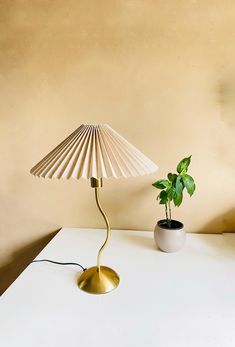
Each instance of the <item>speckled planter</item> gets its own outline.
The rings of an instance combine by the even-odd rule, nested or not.
[[[166,220],[161,220],[157,222],[157,223],[154,230],[154,237],[156,244],[160,249],[161,250],[165,252],[175,252],[181,249],[185,243],[186,235],[184,228],[184,226],[181,222],[174,220],[171,221],[171,228],[168,227],[167,222]]]

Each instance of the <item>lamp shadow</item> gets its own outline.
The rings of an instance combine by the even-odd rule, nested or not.
[[[0,268],[0,295],[2,295],[6,289],[10,286],[21,273],[38,254],[51,240],[57,233],[61,229],[51,232],[47,235],[20,249],[16,251],[12,254],[12,260],[8,263]]]

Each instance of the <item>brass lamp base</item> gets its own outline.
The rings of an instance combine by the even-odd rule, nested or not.
[[[78,281],[78,285],[80,289],[89,293],[94,294],[103,294],[107,293],[111,291],[117,287],[120,281],[118,274],[115,271],[108,267],[104,266],[100,266],[100,270],[98,272],[98,268],[99,267],[96,266],[89,268],[83,272]]]

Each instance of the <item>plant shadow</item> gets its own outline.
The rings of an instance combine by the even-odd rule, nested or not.
[[[208,223],[203,227],[201,235],[206,234],[218,234],[222,237],[211,237],[203,238],[205,242],[209,244],[212,247],[218,249],[219,254],[223,256],[230,257],[235,257],[235,208],[233,208],[228,211],[218,216]]]
[[[226,212],[219,215],[205,225],[203,226],[202,231],[204,233],[235,233],[235,208],[232,208]]]
[[[140,247],[141,248],[145,248],[156,251],[160,251],[160,250],[156,245],[154,241],[154,237],[152,232],[150,232],[146,231],[146,236],[133,234],[124,232],[122,237],[126,239],[125,240]]]

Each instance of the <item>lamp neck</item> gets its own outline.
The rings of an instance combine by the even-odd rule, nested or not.
[[[108,219],[101,205],[99,197],[99,188],[102,187],[102,178],[96,178],[92,177],[91,180],[91,187],[94,188],[95,188],[95,197],[98,208],[102,215],[105,221],[107,231],[106,238],[103,244],[98,253],[97,260],[97,271],[100,272],[100,263],[101,255],[106,247],[107,244],[110,238],[110,232],[111,232],[110,228],[110,224]]]

